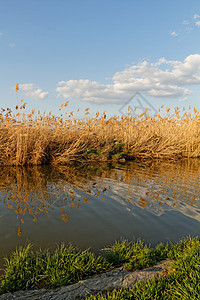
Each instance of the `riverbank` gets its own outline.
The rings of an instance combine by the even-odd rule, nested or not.
[[[101,115],[97,112],[95,117],[88,118],[89,109],[85,109],[85,118],[74,117],[74,112],[64,112],[58,117],[51,114],[44,116],[36,114],[34,110],[30,113],[26,113],[25,104],[20,107],[16,106],[14,113],[9,108],[0,112],[0,165],[29,165],[52,164],[56,165],[67,164],[71,162],[112,161],[124,161],[138,159],[175,159],[200,157],[200,114],[195,108],[187,112],[183,109],[176,108],[171,114],[169,108],[164,109],[155,116],[151,117],[143,113],[136,118],[130,114],[125,116],[117,116],[107,119],[106,113]],[[67,103],[62,105],[62,109],[66,109]]]
[[[111,291],[115,289],[119,289],[131,287],[135,285],[139,282],[144,282],[151,279],[160,277],[168,273],[168,272],[172,263],[172,261],[168,259],[158,263],[154,266],[141,270],[131,272],[126,270],[122,267],[100,274],[84,280],[82,280],[77,283],[68,286],[64,286],[54,289],[40,289],[21,291],[23,290],[13,293],[7,293],[0,296],[0,300],[38,300],[36,299],[45,300],[77,300],[86,299],[90,295],[98,294],[100,292],[105,294],[107,291]]]
[[[101,250],[101,254],[97,256],[88,250],[80,251],[70,245],[66,246],[62,245],[53,252],[47,250],[33,251],[31,244],[17,250],[12,254],[10,258],[5,260],[5,265],[4,274],[1,278],[0,283],[0,290],[1,294],[20,290],[48,288],[54,288],[66,285],[70,285],[94,275],[103,273],[123,266],[123,269],[130,272],[150,267],[163,260],[169,259],[173,261],[170,270],[161,277],[152,279],[146,282],[136,284],[133,288],[119,290],[115,290],[103,295],[88,295],[89,299],[128,299],[132,297],[135,299],[177,299],[194,299],[200,294],[200,289],[198,284],[200,277],[200,238],[182,240],[178,243],[165,245],[161,244],[154,248],[151,248],[145,245],[140,241],[134,243],[123,240],[117,242],[112,246]]]

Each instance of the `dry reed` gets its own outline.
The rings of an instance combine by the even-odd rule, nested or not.
[[[67,118],[55,116],[50,113],[45,116],[36,113],[33,109],[31,113],[27,114],[25,108],[26,102],[20,106],[16,106],[14,112],[9,109],[1,109],[0,118],[0,165],[63,164],[76,161],[86,161],[99,160],[104,161],[126,159],[163,158],[174,159],[186,157],[200,157],[200,113],[195,109],[191,112],[191,108],[188,112],[182,111],[177,107],[171,115],[168,108],[162,118],[160,114],[152,117],[147,116],[143,113],[137,118],[130,115],[119,117],[115,116],[107,120],[105,112],[101,116],[98,112],[96,116],[88,119],[79,119],[73,117],[73,112],[68,113]],[[67,102],[61,106],[63,110],[67,106]],[[89,114],[88,109],[85,109],[85,115]]]

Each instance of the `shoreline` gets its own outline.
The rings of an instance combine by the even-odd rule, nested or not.
[[[167,276],[165,273],[164,277],[153,279],[142,285],[139,282],[135,287],[129,286],[133,290],[143,289],[144,285],[155,284],[155,279],[159,282],[165,280],[167,285],[173,276],[177,281],[180,276],[179,272],[187,276],[193,267],[192,262],[194,259],[199,260],[200,238],[188,238],[179,241],[178,243],[162,245],[161,243],[154,248],[144,245],[139,239],[135,242],[129,242],[123,239],[108,248],[101,249],[102,255],[96,256],[88,250],[81,251],[75,248],[71,245],[66,246],[62,245],[52,253],[48,250],[33,252],[31,243],[23,248],[17,249],[6,262],[6,268],[0,282],[0,290],[2,295],[9,292],[9,294],[21,290],[30,290],[30,294],[33,289],[53,289],[65,286],[69,286],[78,282],[92,277],[99,276],[105,272],[112,272],[117,268],[121,268],[128,272],[132,272],[145,269],[155,265],[160,262],[167,259],[173,261],[171,270],[170,268]],[[200,264],[198,268],[194,266],[193,274],[199,273]],[[91,296],[87,299],[105,299],[98,296]],[[189,264],[187,273],[187,268],[183,270],[184,264]],[[5,300],[10,298],[1,298]],[[115,298],[119,300],[124,298]],[[124,293],[124,288],[121,292]],[[186,278],[186,281],[190,279]]]

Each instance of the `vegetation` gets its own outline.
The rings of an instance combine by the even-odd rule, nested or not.
[[[96,273],[100,273],[118,266],[124,266],[130,270],[140,269],[150,266],[163,259],[168,257],[174,260],[171,271],[163,277],[159,279],[154,279],[145,283],[137,284],[134,288],[115,291],[104,296],[101,295],[91,296],[87,299],[93,300],[108,299],[197,299],[200,292],[199,282],[200,276],[200,238],[193,239],[185,239],[176,244],[159,245],[155,248],[151,248],[145,245],[139,240],[135,243],[124,240],[117,242],[112,246],[108,248],[102,249],[102,255],[96,256],[88,250],[80,251],[70,245],[66,247],[63,244],[52,253],[48,250],[43,251],[41,250],[34,252],[31,244],[17,250],[11,255],[10,259],[5,259],[5,269],[0,282],[0,293],[15,291],[21,289],[25,289],[47,287],[56,287],[70,284]]]
[[[150,117],[144,112],[137,119],[130,114],[126,116],[107,118],[105,113],[100,116],[98,112],[95,117],[78,119],[74,117],[74,111],[60,116],[55,116],[50,113],[46,116],[42,116],[38,111],[37,115],[33,109],[31,113],[26,113],[25,107],[25,103],[20,107],[16,106],[14,113],[9,108],[5,109],[1,109],[0,118],[0,165],[15,165],[48,164],[58,165],[76,161],[89,161],[98,160],[109,161],[127,160],[139,158],[167,158],[200,157],[200,113],[195,109],[191,112],[182,111],[177,107],[171,115],[169,107],[163,114],[159,112],[156,116]],[[85,115],[89,115],[89,109],[85,109]],[[63,109],[67,106],[67,102],[61,105]]]
[[[26,247],[17,249],[11,256],[10,259],[5,259],[5,273],[1,279],[0,288],[1,293],[25,289],[48,287],[56,287],[64,285],[68,285],[92,275],[96,273],[102,272],[111,268],[111,264],[102,257],[100,256],[97,257],[88,250],[83,251],[79,251],[71,245],[66,246],[62,245],[56,249],[54,253],[52,253],[48,250],[44,251],[40,250],[35,253],[32,248],[33,244],[28,244]]]
[[[140,283],[134,286],[133,288],[116,290],[109,292],[105,295],[100,294],[88,297],[87,300],[101,300],[108,299],[106,300],[139,299],[184,299],[182,300],[191,299],[199,299],[200,291],[200,287],[199,283],[200,279],[200,239],[193,239],[175,245],[169,248],[162,248],[162,251],[160,253],[166,254],[165,255],[174,259],[174,261],[170,272],[164,276],[157,279],[155,278],[144,283]]]

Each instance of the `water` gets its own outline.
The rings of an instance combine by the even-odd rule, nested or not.
[[[56,243],[70,243],[82,249],[90,247],[95,252],[102,248],[111,244],[122,237],[132,240],[140,237],[147,243],[151,243],[152,246],[160,242],[176,241],[185,236],[197,236],[200,232],[200,188],[199,184],[200,174],[200,162],[197,158],[184,161],[174,162],[129,163],[122,165],[85,165],[78,168],[67,166],[52,167],[48,166],[40,167],[6,167],[0,169],[0,263],[2,266],[2,257],[8,255],[20,245],[24,245],[28,241],[34,242],[36,248],[43,247],[55,248]]]

